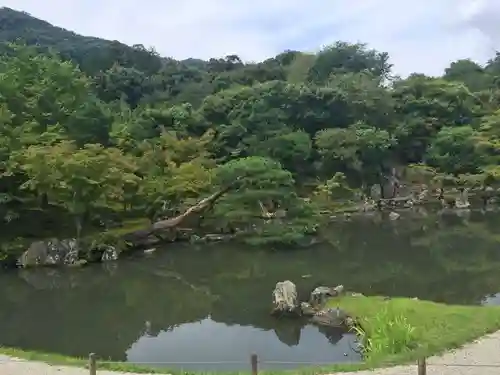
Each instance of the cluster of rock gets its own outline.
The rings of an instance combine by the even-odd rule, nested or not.
[[[293,282],[287,280],[282,282],[278,282],[273,292],[273,299],[274,307],[271,313],[275,316],[280,317],[284,316],[299,317],[308,317],[312,323],[322,326],[350,329],[355,322],[354,318],[338,307],[333,309],[325,307],[325,302],[330,298],[339,296],[344,293],[344,287],[341,285],[334,287],[329,287],[321,286],[314,289],[310,295],[309,301],[299,302],[296,287]]]
[[[82,265],[88,262],[88,257],[82,257],[81,251],[81,247],[75,239],[64,239],[62,240],[54,239],[33,242],[23,254],[18,259],[16,264],[20,267],[47,266],[67,265],[74,266]],[[118,256],[116,249],[112,246],[104,245],[92,252],[94,257],[96,257],[95,261],[103,261],[116,260]]]

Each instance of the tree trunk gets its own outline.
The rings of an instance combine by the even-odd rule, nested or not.
[[[183,213],[179,215],[172,218],[162,220],[155,222],[152,226],[152,232],[173,228],[181,224],[186,218],[195,213],[200,213],[206,209],[210,207],[221,197],[228,191],[230,190],[231,186],[230,186],[213,194],[208,197],[201,200],[197,203],[189,208]]]
[[[208,197],[201,200],[197,203],[189,208],[183,213],[172,218],[157,221],[147,228],[128,233],[123,236],[126,241],[130,242],[135,246],[149,246],[151,237],[156,238],[160,243],[162,239],[161,233],[173,229],[177,227],[184,222],[184,220],[193,214],[205,212],[205,210],[211,208],[216,201],[233,188],[244,177],[239,177],[232,183],[226,187],[216,192]]]

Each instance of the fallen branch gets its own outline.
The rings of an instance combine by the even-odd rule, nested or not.
[[[193,206],[189,208],[183,213],[175,217],[158,221],[153,224],[152,228],[152,232],[173,228],[177,226],[183,222],[186,218],[195,213],[199,213],[210,207],[221,197],[231,189],[233,185],[232,185],[213,194],[208,197],[201,200]]]
[[[176,228],[186,220],[190,216],[196,213],[200,213],[207,209],[212,207],[215,202],[235,186],[240,179],[236,179],[233,183],[224,188],[201,200],[181,214],[172,218],[165,219],[157,221],[147,228],[142,229],[131,232],[124,235],[123,238],[125,241],[130,242],[132,246],[147,247],[166,240],[162,235],[167,235],[168,237],[169,230]]]

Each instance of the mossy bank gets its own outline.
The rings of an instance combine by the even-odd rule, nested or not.
[[[438,354],[448,349],[456,348],[486,334],[500,329],[500,307],[490,306],[456,306],[405,298],[365,297],[361,296],[347,296],[328,300],[329,307],[339,307],[355,317],[360,325],[360,333],[364,333],[366,337],[360,337],[365,349],[365,362],[357,364],[332,365],[323,367],[313,366],[299,369],[282,371],[262,371],[263,373],[304,374],[330,373],[334,371],[352,371],[408,363],[420,358]],[[0,352],[8,356],[60,365],[86,367],[87,358],[72,358],[60,355],[31,352],[9,348],[0,348]],[[178,374],[183,371],[164,368],[153,369],[126,363],[109,362],[104,359],[98,359],[98,368],[104,370],[124,371],[138,373],[161,373]],[[250,369],[250,362],[248,371],[230,372],[231,373],[248,373]]]

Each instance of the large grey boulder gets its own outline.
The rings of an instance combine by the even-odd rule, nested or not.
[[[273,292],[273,301],[274,307],[272,311],[272,315],[300,315],[300,310],[297,299],[297,292],[296,287],[294,283],[288,280],[277,283]]]
[[[79,253],[76,239],[67,239],[63,240],[51,239],[50,240],[33,242],[25,252],[19,257],[18,261],[19,267],[45,266],[62,265],[71,265],[77,263],[79,259]]]

